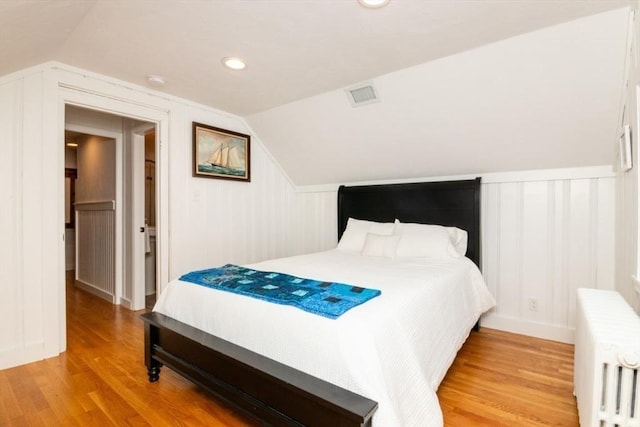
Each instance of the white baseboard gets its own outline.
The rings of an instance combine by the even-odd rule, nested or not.
[[[0,352],[0,370],[5,369],[45,359],[43,342],[37,342],[24,346],[11,348]]]
[[[121,306],[130,310],[134,310],[132,308],[133,306],[131,302],[132,301],[126,298],[122,297],[120,299],[120,304]]]
[[[551,340],[570,344],[574,344],[574,329],[560,326],[544,324],[526,321],[521,319],[497,315],[493,313],[489,313],[481,318],[481,327],[485,327],[513,333],[525,335],[543,339]]]
[[[112,303],[114,303],[114,296],[109,293],[94,286],[81,281],[76,278],[75,285],[86,291],[95,295]]]

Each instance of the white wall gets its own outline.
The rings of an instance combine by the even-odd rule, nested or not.
[[[184,125],[179,131],[180,144],[169,143],[171,162],[171,206],[172,242],[171,271],[174,276],[198,268],[227,263],[243,263],[292,254],[294,237],[289,226],[295,217],[294,207],[295,190],[287,178],[264,148],[259,140],[239,117],[221,114],[195,105],[179,105],[175,112]],[[251,183],[206,178],[192,177],[192,147],[191,124],[195,121],[251,135]]]
[[[56,121],[57,116],[55,108],[56,94],[45,78],[46,71],[39,69],[31,69],[24,72],[0,78],[0,193],[2,200],[0,207],[0,308],[3,321],[0,331],[0,368],[58,354],[61,348],[60,326],[64,324],[64,299],[60,298],[64,288],[60,282],[64,276],[64,185],[64,150]]]
[[[76,199],[76,203],[115,200],[116,196],[116,181],[115,177],[116,165],[116,143],[115,139],[88,135],[82,137],[79,142],[77,162]]]
[[[578,287],[614,289],[614,252],[615,180],[609,166],[598,167],[490,174],[477,174],[483,178],[481,187],[482,271],[488,286],[497,301],[496,307],[483,317],[482,326],[566,342],[573,342],[575,302],[575,291]],[[315,230],[312,241],[307,241],[308,250],[320,250],[334,247],[336,243],[335,201],[337,188],[333,186],[300,187],[300,216],[311,224],[306,229]],[[435,177],[422,180],[455,179],[467,179],[474,176]],[[529,298],[536,299],[537,311],[529,310]],[[384,180],[366,183],[385,183]]]
[[[245,263],[294,254],[302,247],[312,250],[319,246],[315,243],[299,245],[299,234],[312,236],[310,223],[298,220],[296,191],[286,176],[241,118],[119,81],[55,63],[49,63],[0,78],[0,187],[4,202],[0,208],[0,279],[4,285],[0,289],[0,304],[5,326],[0,331],[0,369],[56,355],[66,348],[64,286],[64,189],[63,185],[64,155],[63,140],[65,99],[79,106],[106,109],[109,113],[157,121],[161,141],[157,154],[159,181],[158,244],[162,283],[192,269],[230,262]],[[191,177],[192,151],[191,126],[192,120],[252,135],[252,183],[245,183]]]
[[[4,202],[0,207],[0,280],[0,307],[6,327],[0,328],[0,368],[56,355],[66,348],[64,281],[64,150],[63,141],[65,100],[122,115],[154,121],[158,124],[161,142],[158,148],[159,192],[159,253],[161,284],[189,270],[228,262],[245,263],[334,247],[336,239],[335,189],[295,188],[254,133],[241,118],[109,78],[55,63],[49,63],[0,78],[0,189]],[[521,232],[518,270],[530,271],[532,259],[539,260],[543,245],[536,240],[537,230],[544,229],[549,237],[571,212],[570,238],[579,241],[593,241],[595,235],[583,225],[602,227],[596,238],[612,226],[607,176],[576,174],[571,176],[535,178],[545,184],[528,184],[530,177],[492,180],[498,186],[489,191],[487,181],[482,188],[502,201],[522,200],[501,205],[501,221],[525,225]],[[191,177],[192,154],[191,125],[192,120],[252,135],[252,183],[246,183]],[[579,275],[561,283],[569,293],[559,297],[547,291],[535,294],[541,301],[541,315],[522,312],[523,299],[532,293],[536,285],[523,281],[501,280],[510,275],[505,271],[493,288],[503,303],[493,318],[516,319],[544,334],[558,327],[563,331],[570,330],[572,310],[571,288],[583,277]],[[595,260],[603,272],[583,276],[592,287],[606,286],[611,255],[599,250],[585,258],[580,245],[552,271],[558,271],[578,265]],[[487,257],[485,268],[489,273],[495,264]],[[484,199],[485,209],[495,206],[490,197]],[[503,298],[514,289],[518,296]],[[560,285],[545,283],[543,289]],[[549,255],[542,262],[551,265]]]
[[[482,185],[483,274],[489,288],[496,299],[497,305],[482,320],[484,326],[566,342],[573,342],[573,331],[575,327],[575,305],[576,289],[580,287],[604,289],[614,289],[614,230],[615,182],[608,166],[590,173],[579,170],[562,171],[564,176],[537,177],[531,181],[527,176],[492,179]]]
[[[639,235],[638,186],[640,159],[638,155],[640,134],[638,102],[638,93],[640,82],[640,18],[636,15],[640,13],[637,1],[632,1],[636,19],[630,23],[624,81],[622,89],[622,99],[619,114],[618,123],[630,125],[632,129],[632,146],[633,168],[627,172],[618,171],[616,182],[616,272],[615,289],[622,294],[628,303],[640,314],[640,282],[636,279],[640,277],[640,265],[638,247]],[[617,151],[617,145],[618,140],[614,134],[611,139],[612,152]]]
[[[611,162],[611,136],[615,131],[623,64],[627,9],[618,9],[520,35],[464,52],[372,78],[380,97],[379,103],[352,108],[343,90],[334,90],[252,115],[246,118],[297,185],[304,185],[464,174],[474,171],[481,173],[604,165]],[[317,164],[323,167],[309,167],[310,159]]]

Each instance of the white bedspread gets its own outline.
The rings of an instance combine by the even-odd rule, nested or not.
[[[282,272],[297,276],[344,283],[382,290],[382,295],[350,310],[335,320],[312,314],[293,307],[275,304],[178,280],[171,282],[159,299],[154,310],[197,328],[379,402],[379,407],[373,418],[373,427],[442,426],[442,415],[436,395],[437,388],[478,317],[494,305],[494,300],[488,291],[479,270],[467,258],[433,261],[416,260],[410,262],[368,257],[332,250],[324,252],[268,261],[247,266],[255,269]]]

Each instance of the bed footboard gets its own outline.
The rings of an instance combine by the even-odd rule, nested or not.
[[[376,402],[211,335],[162,314],[151,312],[141,316],[145,326],[145,362],[150,382],[158,381],[161,366],[165,365],[206,390],[236,407],[250,416],[268,425],[305,426],[371,426],[372,417],[378,406]]]

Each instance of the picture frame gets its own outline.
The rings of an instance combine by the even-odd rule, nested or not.
[[[632,169],[633,166],[632,161],[632,157],[631,130],[629,125],[624,125],[621,130],[619,134],[618,143],[618,150],[619,170],[622,172],[626,172]]]
[[[250,182],[250,136],[245,134],[200,123],[193,122],[192,130],[193,142],[193,177],[201,177]]]

